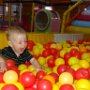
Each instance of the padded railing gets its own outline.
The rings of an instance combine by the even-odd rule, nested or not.
[[[84,0],[79,0],[67,10],[64,12],[62,22],[61,29],[61,33],[64,33],[66,20],[67,19],[67,15],[73,10],[80,5],[83,1]]]

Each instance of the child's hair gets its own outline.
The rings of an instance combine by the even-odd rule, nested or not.
[[[10,27],[7,31],[7,39],[10,39],[10,36],[14,34],[26,34],[25,30],[22,28],[18,26],[14,26]]]

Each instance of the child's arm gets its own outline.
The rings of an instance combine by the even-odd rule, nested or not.
[[[0,61],[0,72],[5,72],[7,70],[6,67],[6,66],[4,61]]]
[[[33,66],[34,64],[34,66],[38,72],[39,71],[41,70],[41,67],[37,60],[33,57],[30,61]]]

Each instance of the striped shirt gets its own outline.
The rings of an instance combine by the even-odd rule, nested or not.
[[[11,47],[5,47],[5,48],[1,50],[1,54],[7,59],[11,59],[16,61],[16,65],[19,66],[17,65],[23,64],[27,61],[31,61],[29,60],[34,56],[31,55],[27,49],[25,49],[23,53],[19,55],[21,56],[17,57],[17,55],[16,55]]]

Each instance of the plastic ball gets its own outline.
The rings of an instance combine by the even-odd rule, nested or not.
[[[20,76],[19,80],[24,87],[28,87],[32,86],[35,82],[35,77],[33,73],[29,72],[25,72]]]
[[[25,69],[20,71],[20,75],[21,75],[25,72],[30,72],[30,70],[29,69]]]
[[[81,79],[77,81],[75,85],[77,90],[81,88],[88,90],[90,90],[90,84],[89,80],[85,79]]]
[[[67,72],[62,72],[64,73],[60,74],[59,79],[60,84],[72,84],[73,82],[73,77],[71,73]]]
[[[3,80],[3,75],[4,74],[0,73],[0,83],[1,83],[5,82]]]
[[[59,89],[58,85],[54,84],[53,87],[53,89],[51,90],[59,90]]]
[[[33,88],[25,88],[25,90],[33,90]]]
[[[3,79],[5,83],[13,83],[18,81],[18,75],[15,71],[11,70],[9,70],[5,72],[3,76]]]
[[[55,81],[54,77],[50,75],[46,75],[46,77],[45,75],[43,79],[45,79],[51,82],[53,86],[54,83],[55,85]]]
[[[3,86],[1,90],[19,90],[15,85],[11,84],[7,84]]]
[[[62,85],[61,85],[59,90],[74,90],[74,87],[72,85],[68,84],[64,84]]]
[[[0,83],[0,90],[2,89],[2,87],[6,84],[4,83]]]
[[[44,79],[40,81],[37,86],[37,90],[52,90],[52,85],[50,81]]]
[[[46,63],[46,59],[44,57],[40,57],[39,56],[38,61],[40,65],[44,65]]]
[[[21,64],[18,66],[18,70],[20,70],[20,71],[28,68],[27,67],[25,64]]]
[[[24,86],[19,82],[15,82],[17,83],[12,83],[20,90],[24,90]]]
[[[36,74],[36,78],[39,80],[43,79],[43,78],[46,74],[46,72],[42,71],[38,71]]]
[[[5,61],[6,67],[8,70],[11,69],[11,68],[16,66],[16,65],[15,61],[10,59],[6,59]]]

